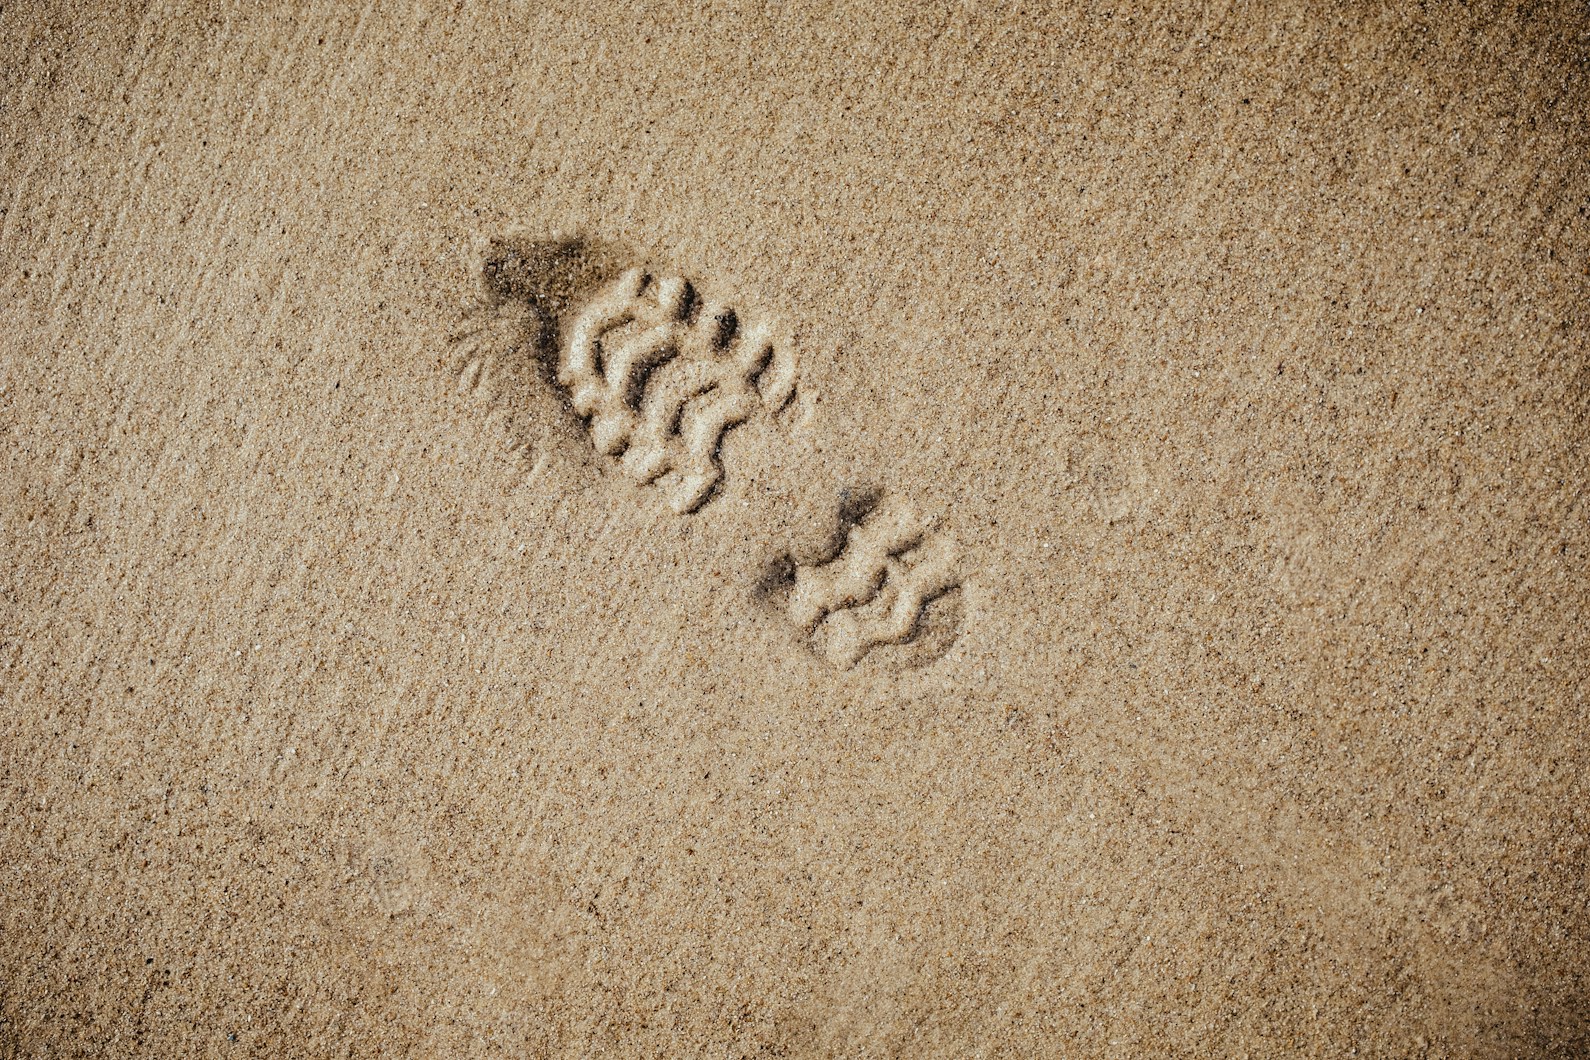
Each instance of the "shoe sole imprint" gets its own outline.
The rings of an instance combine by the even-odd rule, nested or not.
[[[840,669],[851,669],[872,652],[913,645],[921,650],[894,652],[893,669],[915,668],[941,657],[959,635],[961,620],[958,597],[962,587],[956,542],[950,535],[937,531],[905,504],[881,503],[874,495],[848,513],[841,508],[839,529],[829,545],[803,562],[790,554],[782,558],[764,586],[813,653]],[[930,609],[953,594],[957,605],[930,623]],[[936,637],[921,637],[930,624]]]
[[[733,307],[699,298],[690,282],[680,277],[660,277],[633,267],[608,284],[577,312],[560,351],[557,378],[577,415],[587,420],[595,450],[618,461],[624,473],[641,485],[669,479],[670,506],[680,515],[696,510],[713,495],[724,475],[719,453],[726,433],[758,412],[777,413],[795,396],[795,365],[787,344],[766,321],[746,325]]]
[[[751,321],[730,305],[703,299],[688,279],[660,276],[641,268],[613,269],[603,253],[580,240],[549,241],[489,243],[481,270],[486,292],[454,336],[455,354],[449,367],[462,392],[478,395],[509,420],[511,447],[528,452],[547,428],[524,422],[533,397],[523,391],[535,377],[560,389],[574,415],[584,422],[592,447],[639,485],[656,485],[679,515],[696,511],[712,498],[725,478],[720,453],[728,431],[759,414],[777,414],[795,398],[795,361],[787,338],[771,320]]]
[[[541,470],[559,432],[571,437],[581,422],[592,448],[638,484],[660,488],[677,514],[693,513],[711,501],[723,482],[722,443],[731,429],[755,417],[775,415],[789,406],[797,394],[796,363],[787,335],[771,321],[748,318],[732,306],[703,298],[689,280],[636,267],[617,267],[609,251],[581,240],[495,240],[486,245],[481,267],[484,292],[453,336],[449,371],[459,391],[482,401],[506,422],[510,449]],[[881,504],[878,492],[841,504],[837,531],[818,553],[783,557],[765,585],[811,652],[844,670],[875,652],[897,670],[925,665],[943,655],[962,631],[956,544],[903,504]],[[548,400],[561,391],[566,407]]]

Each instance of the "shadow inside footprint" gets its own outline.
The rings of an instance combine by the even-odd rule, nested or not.
[[[531,345],[542,376],[549,385],[555,383],[557,357],[562,337],[559,330],[571,307],[599,285],[622,271],[615,250],[583,237],[545,240],[510,237],[489,240],[482,258],[481,277],[488,306],[516,303],[527,307],[534,317]]]
[[[844,549],[851,531],[881,505],[884,495],[882,487],[868,484],[841,487],[838,491],[837,504],[824,515],[810,515],[797,520],[788,549],[767,560],[754,586],[754,596],[763,605],[781,613],[788,609],[790,595],[794,588],[798,569],[832,562]]]
[[[448,371],[459,392],[482,402],[508,450],[535,468],[545,467],[545,458],[556,452],[586,464],[585,448],[577,441],[582,427],[555,381],[561,329],[572,305],[618,271],[612,252],[584,238],[545,240],[512,237],[489,240],[479,258],[478,295],[451,336]]]
[[[828,522],[810,526],[791,544],[790,559],[803,567],[831,562],[844,550],[852,530],[864,521],[882,505],[885,494],[881,486],[864,484],[841,487],[838,492],[837,505]]]

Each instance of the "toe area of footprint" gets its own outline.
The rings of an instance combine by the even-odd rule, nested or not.
[[[755,418],[777,416],[793,399],[796,385],[794,351],[779,324],[723,302],[705,298],[690,279],[621,263],[613,249],[584,240],[504,240],[487,242],[481,257],[482,301],[466,323],[472,337],[456,370],[462,388],[480,388],[480,380],[504,374],[504,362],[526,365],[561,394],[569,414],[583,426],[590,448],[636,485],[660,492],[667,506],[680,515],[698,510],[718,495],[726,475],[721,449],[728,432]]]

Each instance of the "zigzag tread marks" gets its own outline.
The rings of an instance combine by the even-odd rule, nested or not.
[[[701,298],[689,281],[633,268],[614,273],[612,259],[577,241],[492,244],[482,270],[484,298],[453,337],[448,369],[459,390],[490,404],[492,419],[506,420],[513,450],[534,462],[533,478],[561,453],[585,452],[584,446],[549,445],[548,430],[586,431],[593,449],[614,461],[627,478],[659,488],[675,512],[690,513],[709,501],[724,476],[721,451],[727,432],[758,415],[776,416],[794,400],[798,369],[786,335],[766,320],[744,318],[731,306]],[[870,490],[853,498],[842,492],[838,522],[823,544],[783,555],[760,591],[777,601],[813,652],[846,670],[878,650],[876,665],[891,669],[922,665],[943,654],[961,631],[965,605],[954,542],[901,505],[880,505],[881,491]],[[569,404],[560,408],[559,389]]]
[[[836,666],[849,669],[875,648],[906,643],[916,636],[925,611],[935,599],[960,587],[954,541],[932,532],[906,508],[877,512],[849,530],[840,553],[823,564],[796,567],[788,604],[789,619],[807,636],[816,651]]]
[[[871,649],[887,645],[904,643],[912,638],[929,603],[960,584],[953,570],[953,547],[940,538],[931,545],[932,553],[910,567],[892,561],[887,575],[888,599],[880,613],[872,613],[874,608],[856,608],[836,612],[831,619],[833,629],[824,651],[831,662],[846,669],[852,667]]]
[[[721,304],[700,302],[689,282],[677,277],[658,279],[640,269],[629,269],[596,294],[579,311],[560,356],[558,380],[569,392],[574,411],[589,420],[592,443],[600,453],[619,460],[621,469],[638,483],[653,483],[667,476],[671,507],[682,514],[694,510],[706,501],[724,475],[718,455],[726,432],[764,408],[777,412],[793,391],[794,361],[765,324],[742,328],[736,310]]]

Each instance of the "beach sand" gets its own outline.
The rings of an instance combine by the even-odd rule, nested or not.
[[[1583,5],[946,6],[890,5],[50,5],[0,7],[0,542],[0,1056],[1584,1056],[1590,1049],[1587,657],[1590,17]]]

